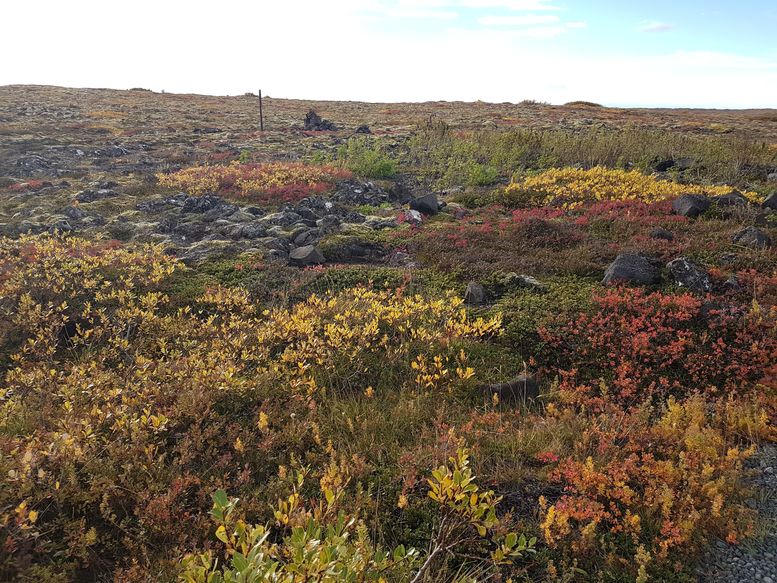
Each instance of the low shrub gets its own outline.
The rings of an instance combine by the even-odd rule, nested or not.
[[[743,446],[728,432],[726,410],[733,402],[711,409],[703,398],[697,396],[683,403],[671,398],[654,423],[648,407],[625,414],[593,417],[579,440],[574,455],[561,460],[550,476],[563,487],[563,495],[553,502],[541,499],[543,535],[547,545],[563,549],[581,565],[639,581],[664,580],[665,573],[684,569],[678,558],[693,555],[714,535],[734,543],[752,531],[754,515],[744,502],[745,492],[741,482],[744,461],[754,452],[754,448]],[[754,423],[763,429],[765,418],[756,413]]]
[[[595,411],[605,411],[614,407],[632,407],[652,398],[660,402],[672,395],[683,398],[695,392],[713,396],[747,393],[759,383],[773,386],[777,377],[777,369],[773,357],[777,349],[773,310],[764,314],[758,305],[717,305],[689,294],[648,293],[640,289],[614,288],[593,296],[593,311],[561,316],[557,324],[540,328],[540,336],[549,352],[547,359],[560,374],[559,388],[567,400]]]
[[[162,186],[181,189],[192,195],[215,193],[259,203],[278,204],[285,202],[294,202],[311,195],[325,192],[331,188],[335,182],[353,177],[349,171],[332,166],[314,165],[280,162],[261,164],[233,162],[228,165],[193,166],[168,174],[157,174],[157,179]]]
[[[133,573],[155,572],[164,580],[176,567],[170,559],[190,549],[203,549],[208,534],[207,493],[220,488],[240,494],[249,515],[265,516],[267,500],[281,488],[276,469],[304,458],[324,484],[331,463],[347,467],[354,479],[363,480],[368,470],[363,454],[338,456],[321,436],[324,419],[316,412],[327,404],[356,398],[383,399],[385,391],[444,395],[471,385],[476,374],[467,364],[462,344],[500,333],[500,318],[470,318],[455,297],[428,298],[403,294],[401,290],[382,291],[354,288],[335,295],[311,297],[293,307],[260,310],[241,289],[211,288],[193,304],[170,310],[167,297],[154,288],[175,264],[150,250],[138,252],[66,238],[38,237],[2,241],[0,295],[3,299],[3,322],[32,340],[16,354],[0,390],[0,470],[5,478],[0,487],[0,536],[5,543],[0,558],[0,579],[37,578],[47,580],[97,579],[112,574],[121,580],[133,580]],[[72,319],[79,321],[64,336],[58,332]]]
[[[492,491],[481,491],[474,480],[466,450],[459,450],[449,463],[434,470],[430,479],[428,495],[437,505],[440,515],[438,528],[426,554],[400,544],[389,553],[371,542],[366,523],[344,509],[342,488],[349,478],[336,474],[329,476],[326,485],[322,480],[323,499],[306,501],[300,493],[306,476],[303,471],[298,472],[291,496],[278,501],[273,517],[279,530],[286,533],[279,545],[274,541],[281,537],[268,526],[252,526],[237,516],[237,498],[229,499],[222,489],[213,494],[214,505],[211,513],[217,525],[216,536],[224,545],[225,566],[221,567],[211,551],[183,558],[180,579],[188,583],[208,583],[213,581],[255,583],[271,580],[291,583],[301,578],[335,582],[351,580],[382,581],[388,578],[399,581],[422,580],[436,563],[463,559],[482,576],[495,575],[499,568],[534,550],[536,540],[504,530],[496,514],[496,506],[500,500]],[[487,538],[488,533],[493,547],[489,558],[467,556],[467,548]]]
[[[730,193],[732,188],[724,186],[709,186],[682,184],[655,178],[644,174],[636,170],[628,171],[598,166],[587,170],[570,167],[550,170],[512,182],[504,190],[505,203],[509,206],[543,206],[549,204],[561,204],[574,207],[584,202],[637,199],[647,202],[652,202],[675,198],[683,194],[696,194],[719,195]],[[756,197],[756,193],[745,193],[747,197]]]
[[[372,179],[383,179],[392,178],[396,173],[396,162],[385,153],[379,142],[370,140],[364,137],[350,139],[338,149],[337,159],[352,172],[361,177]]]

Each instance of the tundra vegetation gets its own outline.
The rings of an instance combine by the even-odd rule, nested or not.
[[[751,482],[753,461],[777,439],[777,258],[772,242],[777,236],[777,134],[764,128],[760,112],[632,112],[585,104],[425,104],[408,107],[326,103],[324,131],[301,128],[309,103],[266,99],[266,131],[258,132],[251,95],[228,99],[95,90],[83,105],[70,107],[79,89],[0,87],[0,117],[6,120],[0,164],[0,580],[147,582],[451,581],[636,582],[693,580],[710,544],[745,545],[768,529]],[[64,116],[68,122],[49,126],[48,116]],[[48,135],[54,147],[29,136]]]

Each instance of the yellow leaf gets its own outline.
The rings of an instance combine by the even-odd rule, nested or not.
[[[259,413],[258,428],[263,431],[267,430],[269,426],[268,417],[266,413],[262,411],[262,412]]]
[[[225,529],[224,525],[220,525],[217,529],[215,534],[218,539],[225,543],[229,542],[228,541],[228,536]]]

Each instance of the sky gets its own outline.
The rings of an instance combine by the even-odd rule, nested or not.
[[[558,104],[583,99],[612,106],[749,108],[777,106],[777,0],[653,0],[649,2],[622,0],[313,0],[131,0],[1,0],[0,15],[5,24],[0,39],[0,84],[48,84],[74,87],[145,88],[167,92],[233,95],[259,90],[272,97],[390,102],[427,100],[513,102],[530,99]]]

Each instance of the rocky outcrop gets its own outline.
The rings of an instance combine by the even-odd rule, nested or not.
[[[305,115],[304,126],[305,131],[333,131],[337,129],[333,122],[321,118],[315,111],[311,110]]]

